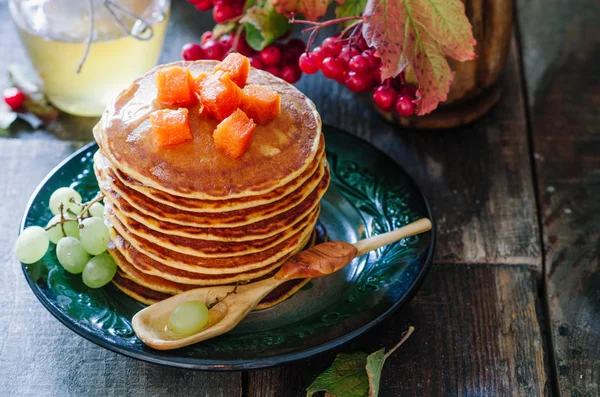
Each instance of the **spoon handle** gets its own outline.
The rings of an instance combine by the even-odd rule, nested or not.
[[[382,247],[407,237],[419,234],[431,230],[432,224],[430,220],[426,218],[422,218],[418,220],[393,231],[378,235],[365,239],[359,241],[353,244],[357,251],[357,257],[371,251]]]
[[[302,278],[315,278],[333,273],[344,267],[356,257],[360,256],[368,252],[410,236],[425,232],[431,229],[432,225],[430,220],[426,218],[422,218],[396,230],[359,241],[354,244],[336,241],[320,244],[308,250],[301,252],[288,260],[274,276],[275,280],[288,280]]]

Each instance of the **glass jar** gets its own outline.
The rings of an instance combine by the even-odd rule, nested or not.
[[[99,116],[111,99],[130,84],[134,78],[150,70],[158,62],[167,27],[171,0],[9,0],[11,14],[18,28],[21,39],[38,74],[43,82],[46,95],[55,106],[68,113],[83,116]]]

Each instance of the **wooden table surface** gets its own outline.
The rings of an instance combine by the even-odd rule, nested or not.
[[[386,123],[345,88],[318,75],[303,78],[297,86],[314,100],[325,122],[363,137],[397,160],[416,179],[431,203],[438,222],[438,244],[433,266],[416,297],[377,327],[339,349],[298,363],[252,372],[213,373],[178,370],[136,361],[100,348],[64,327],[42,307],[28,288],[13,252],[20,216],[32,191],[48,171],[82,144],[91,140],[91,128],[96,120],[62,116],[53,132],[31,131],[22,124],[0,140],[0,259],[0,395],[5,396],[305,396],[304,390],[340,351],[371,351],[394,344],[409,324],[417,328],[412,338],[388,360],[383,375],[381,396],[600,396],[600,271],[598,267],[600,226],[600,3],[594,0],[517,0],[515,29],[500,102],[487,116],[464,128],[430,132],[408,130]],[[178,59],[181,45],[197,39],[211,21],[182,0],[175,2],[161,63]],[[0,50],[0,87],[6,87],[6,68],[9,63],[28,63],[8,14],[7,0],[0,0]]]

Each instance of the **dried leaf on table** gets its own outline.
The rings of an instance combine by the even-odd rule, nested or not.
[[[383,348],[373,353],[368,355],[362,352],[347,354],[341,353],[337,355],[332,365],[319,375],[307,389],[307,397],[311,397],[316,393],[321,392],[325,392],[325,396],[332,397],[377,397],[379,393],[379,386],[382,372],[386,359],[398,349],[408,338],[415,329],[411,326],[404,335],[400,342],[386,353]]]

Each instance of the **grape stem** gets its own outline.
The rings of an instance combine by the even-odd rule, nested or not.
[[[80,222],[85,218],[92,216],[89,212],[89,211],[92,205],[106,198],[104,194],[100,194],[92,200],[85,204],[80,215],[77,216],[77,220],[79,225],[79,228],[83,228],[83,224]],[[88,217],[84,216],[84,215],[87,211],[88,215]]]
[[[59,222],[62,232],[63,236],[66,236],[64,225],[67,221],[71,221],[76,220],[80,229],[83,228],[82,220],[86,218],[91,217],[89,211],[92,205],[104,199],[106,195],[100,194],[92,200],[84,204],[78,203],[71,198],[70,201],[79,205],[83,208],[80,214],[78,216],[72,211],[70,209],[64,210],[64,205],[62,202],[59,206],[60,218]],[[75,217],[73,219],[69,219],[65,218],[65,211]],[[45,228],[46,231],[57,225],[57,222]],[[87,211],[88,215],[84,216]]]

